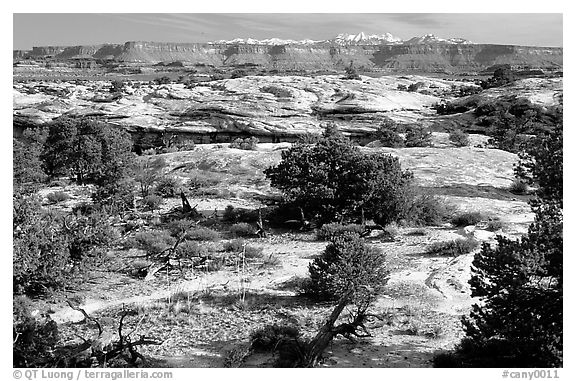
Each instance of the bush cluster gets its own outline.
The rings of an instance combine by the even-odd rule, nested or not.
[[[69,215],[62,213],[50,213],[42,209],[37,198],[29,196],[16,195],[13,200],[13,283],[15,292],[31,295],[82,281],[87,269],[91,268],[102,261],[106,250],[117,237],[117,232],[109,225],[108,216],[97,212],[87,215]]]
[[[298,328],[293,326],[281,325],[274,324],[272,325],[268,325],[256,330],[250,334],[250,339],[251,347],[254,351],[267,352],[276,350],[281,342],[292,339],[297,339],[300,335]]]
[[[479,212],[464,212],[454,216],[451,220],[452,224],[457,227],[462,227],[472,225],[476,225],[484,219],[484,215]]]
[[[255,227],[247,223],[241,222],[242,223],[237,223],[232,225],[229,230],[232,235],[236,237],[251,237],[255,235],[256,231]]]
[[[249,209],[241,208],[236,208],[232,205],[228,205],[224,211],[223,217],[223,221],[229,223],[237,223],[241,222],[248,223],[253,223],[258,221],[258,211]]]
[[[181,189],[180,181],[176,178],[171,176],[165,176],[160,179],[157,183],[155,189],[155,193],[160,196],[166,198],[172,198],[178,196]]]
[[[252,137],[248,138],[238,138],[231,142],[229,147],[231,148],[245,150],[256,150],[259,142],[259,139],[255,137]]]
[[[457,129],[456,129],[449,134],[449,140],[453,143],[458,147],[461,147],[468,146],[470,142],[469,139],[469,135],[461,130]]]
[[[44,318],[40,315],[32,316],[32,305],[29,299],[23,296],[15,296],[13,300],[13,366],[18,368],[41,367],[50,366],[55,360],[53,349],[59,341],[58,325],[48,317]]]
[[[428,128],[415,126],[417,127],[408,128],[406,134],[405,139],[405,143],[406,147],[427,147],[431,146],[432,142],[432,132]]]
[[[175,238],[170,235],[168,231],[160,230],[148,230],[150,231],[140,232],[136,234],[132,241],[132,245],[147,252],[147,253],[152,255],[157,254],[173,246],[175,242]]]
[[[71,198],[70,197],[67,193],[66,193],[62,191],[58,191],[54,192],[48,193],[46,197],[50,203],[57,203],[65,201]]]
[[[408,224],[416,226],[438,226],[449,220],[449,219],[453,212],[453,208],[445,203],[440,197],[428,194],[422,194],[416,195],[408,202],[405,212],[403,214],[403,218]]]
[[[528,190],[528,186],[525,181],[524,181],[520,179],[515,179],[508,189],[511,193],[518,195],[523,195],[527,194]]]

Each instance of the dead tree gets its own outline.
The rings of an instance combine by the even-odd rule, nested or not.
[[[128,334],[124,334],[125,320],[128,316],[138,315],[136,311],[130,310],[123,311],[118,326],[118,340],[112,332],[103,330],[102,326],[98,320],[88,315],[84,309],[74,305],[68,300],[67,302],[71,308],[82,313],[85,317],[85,321],[91,321],[95,323],[98,329],[98,335],[92,339],[88,339],[79,336],[83,342],[75,347],[69,348],[64,348],[59,351],[60,360],[58,365],[66,367],[93,367],[95,360],[99,366],[107,367],[116,360],[120,360],[128,365],[135,366],[138,359],[145,361],[144,357],[138,352],[137,347],[144,345],[160,345],[164,342],[154,338],[149,338],[142,336],[133,342],[131,335],[137,330],[143,318],[137,324]]]
[[[186,196],[183,191],[181,191],[180,196],[181,196],[182,204],[182,212],[185,213],[190,213],[192,210],[192,208]]]
[[[258,220],[257,225],[258,229],[256,233],[260,238],[266,238],[267,235],[265,230],[264,227],[261,210],[261,208],[259,208],[258,211]]]

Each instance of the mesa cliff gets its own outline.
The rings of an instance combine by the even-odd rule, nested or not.
[[[494,65],[509,64],[515,69],[524,70],[561,70],[563,63],[563,48],[484,44],[457,43],[391,44],[370,45],[361,43],[355,44],[341,45],[326,41],[307,44],[290,43],[284,44],[191,43],[127,42],[123,44],[109,44],[86,46],[58,47],[35,47],[29,51],[13,51],[13,59],[45,59],[66,60],[78,58],[100,60],[111,60],[119,62],[148,64],[179,61],[192,65],[197,64],[210,65],[215,67],[228,66],[255,66],[270,70],[340,70],[352,64],[362,70],[369,70],[398,72],[405,71],[456,73],[463,72],[480,72]]]

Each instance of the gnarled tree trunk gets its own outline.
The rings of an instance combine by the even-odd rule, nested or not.
[[[338,318],[348,303],[348,296],[346,296],[341,298],[328,319],[311,342],[309,343],[304,366],[309,367],[314,367],[318,362],[321,356],[332,340],[339,332],[334,326]]]

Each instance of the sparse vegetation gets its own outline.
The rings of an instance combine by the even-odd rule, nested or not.
[[[461,130],[458,129],[453,131],[449,134],[449,140],[458,147],[462,147],[467,146],[470,144],[469,137],[469,135]]]
[[[347,233],[354,234],[360,236],[365,231],[365,227],[361,225],[353,224],[344,225],[340,224],[332,223],[330,224],[324,224],[321,228],[316,231],[316,239],[323,241],[331,241],[336,237]]]
[[[66,201],[71,198],[70,197],[66,192],[60,191],[55,191],[57,192],[52,192],[47,195],[46,197],[50,203],[57,203],[65,201]]]
[[[398,133],[398,126],[396,122],[389,118],[386,118],[380,125],[376,131],[374,136],[383,146],[388,147],[399,148],[405,146],[405,141],[403,137]]]
[[[462,227],[471,225],[475,225],[482,221],[485,218],[483,214],[479,212],[464,212],[456,215],[450,220],[452,224],[457,227]]]
[[[148,195],[142,199],[142,203],[145,208],[149,210],[154,211],[158,209],[164,202],[163,198],[162,197],[157,195],[151,194],[152,195]]]
[[[232,235],[236,237],[252,237],[256,235],[256,231],[255,227],[247,223],[241,222],[242,223],[237,223],[232,225],[229,230]]]
[[[527,194],[528,190],[528,185],[523,180],[519,179],[515,179],[512,183],[509,188],[508,188],[511,193],[519,195],[523,195]]]
[[[477,241],[471,238],[465,239],[459,239],[447,241],[440,242],[436,242],[428,246],[426,250],[427,254],[431,255],[446,256],[456,256],[469,253],[479,246]]]
[[[40,80],[21,80],[36,69],[35,57],[15,62],[13,164],[13,356],[15,368],[200,366],[251,367],[429,366],[432,349],[455,347],[434,357],[435,366],[561,367],[563,363],[563,269],[562,106],[561,79],[541,71],[537,78],[483,92],[477,74],[386,76],[367,67],[349,67],[345,76],[337,71],[285,71],[280,60],[274,70],[232,59],[241,47],[229,46],[230,65],[223,67],[167,59],[146,69],[101,57],[79,72],[58,59],[38,60]],[[487,84],[497,86],[514,80],[503,66]],[[138,346],[163,343],[161,347],[140,353]],[[516,156],[515,183],[506,184]],[[268,50],[275,56],[287,48],[279,44]],[[470,145],[469,133],[474,133],[474,149],[453,149]],[[531,208],[536,218],[526,233]],[[154,110],[142,114],[141,101]],[[428,108],[436,98],[436,116]],[[314,129],[319,122],[326,130],[321,134]],[[407,348],[418,343],[425,352]],[[248,104],[259,112],[244,112]]]
[[[251,137],[247,138],[239,138],[235,139],[231,144],[230,142],[230,148],[232,148],[244,150],[256,150],[259,142],[259,139],[255,137]]]
[[[431,146],[432,132],[428,129],[424,127],[416,126],[418,127],[412,127],[408,128],[406,133],[405,142],[406,147],[427,147]]]
[[[178,196],[181,189],[181,185],[179,180],[174,177],[170,176],[164,176],[158,180],[155,190],[155,193],[165,198],[172,198]]]

